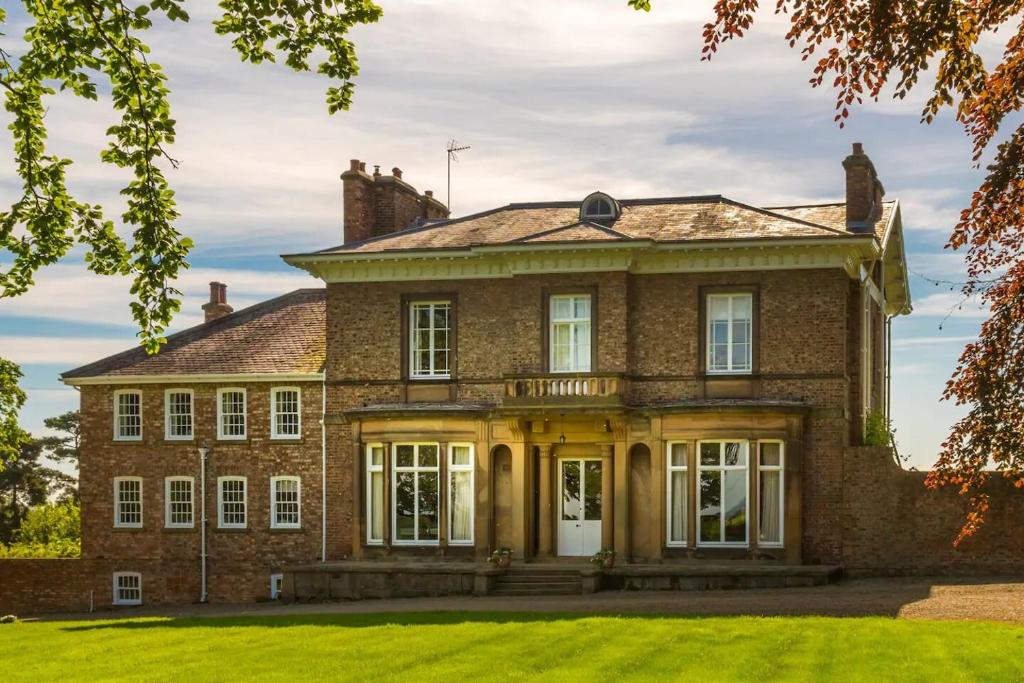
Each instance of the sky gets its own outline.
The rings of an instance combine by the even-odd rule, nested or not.
[[[948,113],[929,127],[918,122],[926,89],[903,101],[884,100],[857,108],[843,131],[832,122],[833,94],[809,88],[810,67],[784,42],[785,20],[764,12],[749,37],[725,45],[711,62],[700,62],[701,26],[711,15],[711,1],[659,2],[651,13],[634,12],[621,0],[522,1],[511,5],[503,0],[382,0],[384,19],[353,31],[361,68],[352,109],[329,117],[323,97],[329,81],[314,74],[297,74],[284,66],[244,64],[211,26],[214,3],[193,3],[189,24],[160,23],[147,34],[151,55],[167,72],[178,137],[170,153],[182,163],[166,173],[179,201],[180,229],[196,241],[190,268],[177,283],[185,298],[173,330],[197,324],[211,279],[227,282],[229,301],[236,309],[318,281],[280,261],[279,255],[341,243],[341,174],[354,157],[387,170],[397,165],[411,185],[445,197],[446,145],[451,138],[470,147],[452,167],[452,215],[461,215],[517,201],[574,200],[599,189],[619,198],[715,194],[765,206],[842,200],[844,190],[842,162],[854,140],[864,143],[890,198],[901,200],[915,312],[894,320],[892,414],[901,456],[920,469],[933,463],[943,439],[964,408],[939,400],[964,343],[974,338],[985,314],[933,280],[959,281],[965,272],[961,256],[943,248],[951,228],[982,176],[972,165],[969,142]],[[0,356],[22,363],[29,399],[21,420],[34,433],[45,433],[43,419],[78,407],[78,392],[59,383],[59,373],[134,345],[127,281],[88,274],[77,251],[40,273],[28,295],[0,301]],[[70,188],[81,200],[101,204],[112,219],[121,214],[120,190],[128,174],[99,162],[106,129],[117,120],[108,101],[90,102],[63,95],[51,99],[46,117],[52,150],[76,160],[68,172]],[[0,205],[8,205],[20,195],[10,137],[0,137]],[[27,19],[13,10],[0,45],[17,56]]]

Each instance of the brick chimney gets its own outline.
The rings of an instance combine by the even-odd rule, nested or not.
[[[402,171],[398,167],[392,168],[392,175],[382,175],[376,165],[372,176],[366,172],[366,163],[354,158],[348,170],[341,174],[343,185],[343,235],[345,245],[404,229],[422,221],[448,218],[449,212],[445,205],[433,197],[433,192],[428,190],[421,196],[413,186],[402,179]]]
[[[234,309],[226,303],[226,284],[215,282],[210,282],[210,299],[208,303],[202,305],[202,309],[205,315],[205,322],[209,322],[223,317],[233,312]]]
[[[846,174],[846,216],[847,228],[852,232],[871,232],[874,224],[880,216],[884,188],[878,178],[873,164],[868,156],[864,153],[862,144],[856,141],[852,146],[852,153],[842,161]]]

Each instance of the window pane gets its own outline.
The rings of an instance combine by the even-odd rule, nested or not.
[[[736,442],[730,442],[725,444],[725,466],[741,466],[746,464],[745,451],[740,443]]]
[[[671,465],[674,467],[688,467],[687,458],[688,445],[685,443],[677,443],[671,445]]]
[[[721,447],[719,443],[701,443],[699,447],[700,455],[700,465],[720,465],[720,451]]]
[[[439,521],[438,512],[438,473],[419,473],[419,488],[417,500],[418,504],[419,540],[424,541],[438,540]]]
[[[781,466],[782,462],[781,457],[781,444],[772,442],[763,442],[759,444],[760,462],[761,466]]]
[[[732,349],[732,369],[737,370],[742,370],[749,369],[750,365],[749,357],[750,355],[750,346],[747,344],[735,344]]]
[[[721,296],[711,296],[708,298],[709,316],[710,321],[725,321],[729,320],[729,302],[727,297]]]
[[[395,536],[397,541],[415,541],[415,507],[416,503],[415,488],[415,473],[409,472],[397,472],[396,476],[395,495]]]
[[[563,463],[562,470],[562,520],[569,521],[575,521],[580,519],[581,510],[580,491],[580,471],[579,462],[568,461]]]
[[[438,446],[434,445],[421,445],[418,447],[419,451],[419,467],[438,467]]]
[[[417,306],[415,316],[415,325],[417,329],[424,330],[429,330],[430,324],[430,310],[429,306]]]
[[[752,296],[748,294],[744,295],[737,295],[732,298],[732,316],[734,320],[750,320],[752,315]]]
[[[724,542],[741,543],[746,540],[746,494],[747,478],[746,471],[733,470],[724,472],[725,481],[724,502]]]
[[[371,466],[378,467],[383,466],[383,448],[378,446],[370,447],[370,458],[369,458]]]
[[[584,500],[584,520],[600,520],[602,516],[602,461],[589,460],[584,462],[585,483]]]
[[[712,369],[728,369],[728,345],[715,345],[713,348],[712,365]]]
[[[450,486],[451,495],[450,516],[451,542],[468,542],[472,540],[472,521],[473,497],[471,484],[472,476],[470,471],[457,471],[451,473]],[[468,448],[462,447],[455,447],[464,449],[468,458]]]
[[[781,504],[781,471],[762,471],[759,478],[760,498],[759,541],[766,543],[781,543],[781,517],[782,513]]]
[[[571,299],[564,297],[552,297],[552,318],[555,319],[563,320],[571,317]]]
[[[452,465],[457,466],[467,466],[471,465],[471,450],[469,446],[452,446]]]
[[[434,307],[434,316],[433,323],[434,327],[444,330],[448,329],[448,322],[449,306],[441,304]]]
[[[384,497],[383,493],[384,481],[384,476],[383,472],[373,472],[370,476],[369,494],[371,499],[369,524],[370,530],[370,538],[374,540],[383,540],[384,508]]]
[[[590,319],[590,305],[591,301],[589,296],[582,296],[573,298],[574,308],[574,318],[588,320]]]
[[[396,465],[399,467],[413,467],[415,464],[414,457],[415,447],[412,445],[400,445],[396,447]]]
[[[714,542],[721,542],[721,471],[706,471],[701,473],[699,482],[701,507],[699,532],[701,541]]]
[[[687,539],[686,529],[687,515],[687,473],[683,471],[672,471],[671,476],[671,485],[669,518],[670,524],[670,540],[675,543],[684,543]]]
[[[724,322],[713,322],[711,326],[711,343],[716,345],[721,344],[727,344],[728,340],[728,323]]]

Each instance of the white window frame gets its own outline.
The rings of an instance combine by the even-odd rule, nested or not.
[[[301,478],[298,476],[288,475],[272,476],[270,482],[270,527],[273,529],[301,529],[302,489]],[[295,482],[296,486],[297,521],[293,523],[291,522],[282,522],[278,520],[278,509],[277,490],[278,484],[284,482]]]
[[[299,440],[302,436],[302,395],[301,388],[297,386],[277,386],[270,389],[270,427],[271,439],[280,440]],[[277,430],[277,418],[278,414],[277,395],[282,392],[294,391],[296,395],[297,434],[280,434]]]
[[[194,528],[195,522],[195,491],[194,478],[190,476],[170,476],[165,478],[164,496],[165,504],[165,528],[186,529]],[[172,484],[178,482],[187,482],[189,493],[189,522],[172,522],[172,504],[171,495]]]
[[[112,576],[112,604],[120,606],[137,606],[142,604],[142,577],[140,572],[114,572]],[[138,598],[121,599],[120,594],[121,587],[119,584],[119,580],[123,578],[135,578],[138,582]],[[135,590],[130,587],[125,590]]]
[[[697,472],[695,510],[695,518],[696,522],[695,539],[697,547],[747,548],[750,544],[751,521],[750,516],[751,503],[750,498],[750,478],[751,456],[750,441],[746,439],[732,438],[698,439],[696,446],[696,451],[694,455]],[[726,471],[740,471],[744,472],[745,498],[745,537],[742,542],[730,541],[705,541],[701,539],[700,527],[702,506],[700,478],[705,471],[717,471],[721,473],[722,483],[720,487],[721,497],[719,515],[722,522],[720,538],[724,533],[725,493],[724,479]],[[724,464],[724,454],[720,458],[721,465],[714,466],[701,464],[701,445],[708,443],[724,444],[729,443],[738,443],[745,452],[744,465],[729,466]],[[724,453],[720,444],[720,454]]]
[[[136,476],[121,476],[113,478],[113,496],[114,528],[143,528],[144,518],[144,499],[143,478]],[[138,502],[139,508],[139,520],[137,523],[133,522],[125,522],[121,521],[121,508],[126,502],[121,499],[121,495],[120,484],[123,482],[137,482],[138,486],[139,498]]]
[[[143,417],[143,396],[141,390],[124,389],[113,391],[113,441],[142,441],[144,424]],[[126,395],[134,395],[138,397],[139,413],[139,434],[136,436],[125,436],[121,434],[121,415],[120,397]]]
[[[275,573],[270,575],[270,599],[275,601],[279,599],[283,590],[283,573]]]
[[[548,364],[550,373],[587,373],[592,371],[592,360],[595,329],[593,325],[595,297],[589,293],[571,293],[569,294],[553,294],[549,296],[548,305]],[[570,331],[570,347],[572,351],[570,358],[570,368],[556,368],[555,337],[555,331],[556,325],[569,325]],[[588,352],[585,357],[585,367],[577,364],[577,355],[576,350],[578,345],[579,327],[585,323],[589,329]],[[555,302],[560,300],[570,300],[571,317],[565,318],[555,318]],[[579,299],[586,299],[589,303],[589,314],[587,318],[576,318],[575,313],[575,302]]]
[[[247,389],[240,387],[225,387],[218,388],[216,396],[217,406],[217,439],[226,441],[231,440],[246,440],[248,435],[247,394]],[[225,434],[225,426],[226,428],[223,400],[224,395],[229,393],[240,393],[242,397],[242,433],[238,435]]]
[[[666,498],[665,502],[666,518],[666,546],[671,547],[688,547],[689,527],[689,514],[694,505],[690,495],[690,475],[689,460],[691,456],[690,451],[691,442],[684,440],[667,441],[666,448]],[[673,472],[686,472],[686,504],[684,512],[684,537],[682,541],[674,541],[672,537],[671,518],[673,491]],[[687,455],[682,466],[676,466],[672,464],[672,451],[673,447],[681,444],[687,447]]]
[[[165,439],[169,441],[190,441],[194,440],[196,429],[196,410],[194,390],[183,388],[173,388],[165,390],[164,400],[165,428]],[[171,396],[175,394],[186,394],[190,396],[190,429],[188,436],[176,435],[172,435],[171,430]]]
[[[218,528],[225,529],[243,529],[247,528],[248,516],[248,507],[247,503],[248,495],[248,488],[247,477],[243,476],[222,476],[217,478],[217,506]],[[224,506],[225,505],[223,484],[230,481],[240,481],[242,484],[242,511],[244,519],[242,523],[225,523]]]
[[[475,509],[476,505],[475,476],[475,451],[474,444],[469,442],[453,442],[448,444],[447,453],[447,468],[445,484],[447,528],[448,545],[463,546],[473,546],[475,542]],[[452,501],[454,492],[453,481],[453,473],[469,473],[469,486],[471,498],[470,509],[470,536],[468,540],[453,540],[452,527],[452,516],[454,508]],[[469,448],[469,465],[455,465],[453,459],[455,447]]]
[[[706,373],[714,375],[740,375],[753,373],[753,322],[755,317],[754,310],[754,295],[750,292],[716,292],[705,295],[705,345]],[[728,301],[729,312],[727,342],[727,365],[723,368],[716,368],[714,364],[712,325],[712,302],[718,299],[724,299]],[[749,300],[750,304],[750,318],[746,320],[749,327],[748,332],[747,354],[744,366],[736,366],[733,362],[733,325],[738,320],[734,316],[733,312],[735,300],[741,298]]]
[[[409,349],[408,367],[410,379],[417,380],[451,379],[452,341],[453,337],[452,320],[452,311],[453,307],[451,299],[439,299],[437,300],[420,300],[410,301],[408,305]],[[416,320],[417,309],[428,307],[430,324],[429,331],[429,369],[416,371],[417,350],[416,339],[417,335]],[[434,326],[434,309],[441,306],[448,308],[447,323],[447,350],[448,368],[439,370],[435,366],[435,355],[436,351],[434,333],[439,329]]]
[[[386,454],[384,444],[379,442],[365,444],[366,470],[366,545],[384,545],[383,533],[386,520],[382,520],[381,535],[378,539],[373,536],[372,522],[374,502],[372,492],[373,492],[372,475],[378,472],[384,478]],[[379,449],[381,456],[380,463],[375,465],[372,456],[372,449]],[[384,506],[384,501],[380,501],[382,515],[386,517],[387,512]]]
[[[444,455],[439,442],[396,442],[392,444],[391,463],[391,545],[422,546],[438,546],[441,538],[433,539],[420,539],[419,520],[419,473],[433,473],[437,475],[438,481],[438,523],[439,537],[441,526],[445,521],[440,516],[440,508],[441,498],[444,494],[443,483],[440,477],[440,469],[441,459]],[[415,538],[411,540],[398,540],[397,533],[397,516],[396,512],[398,475],[401,471],[416,474],[414,490],[415,511],[414,520],[414,532]],[[437,450],[437,465],[433,468],[419,466],[419,450],[420,446],[434,446]],[[414,466],[398,466],[397,450],[401,446],[414,446]]]
[[[757,507],[757,532],[758,546],[766,548],[783,548],[785,543],[785,520],[786,516],[785,499],[785,484],[786,480],[785,465],[786,460],[785,451],[785,441],[777,439],[761,439],[756,442],[757,472],[757,490],[758,494]],[[760,474],[764,471],[779,471],[779,542],[766,541],[761,541],[760,524],[761,526],[760,504],[763,493]],[[779,444],[779,466],[762,466],[761,461],[761,444]]]

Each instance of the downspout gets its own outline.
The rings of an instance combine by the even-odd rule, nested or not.
[[[206,538],[207,522],[206,477],[206,465],[209,449],[204,447],[198,448],[200,464],[200,503],[201,517],[200,521],[201,541],[201,586],[200,603],[206,603],[208,600],[207,583],[207,542]]]
[[[322,509],[322,544],[321,561],[326,563],[327,547],[326,549],[327,537],[327,497],[326,466],[327,456],[326,447],[327,443],[326,438],[326,426],[325,426],[327,402],[326,397],[326,371],[322,381],[322,408],[320,424],[321,428],[321,473],[322,491],[321,495]]]

